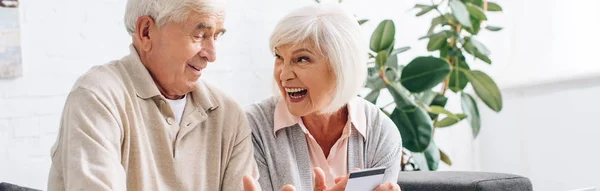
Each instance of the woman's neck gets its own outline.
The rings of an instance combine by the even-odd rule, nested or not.
[[[348,111],[347,107],[345,107],[331,114],[312,114],[302,117],[302,120],[307,129],[320,146],[324,153],[327,158],[330,151],[333,146],[341,136],[343,132],[345,126],[348,120]]]

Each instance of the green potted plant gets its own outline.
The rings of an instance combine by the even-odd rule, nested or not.
[[[435,12],[438,16],[431,20],[431,25],[421,40],[428,40],[427,51],[440,53],[436,56],[420,56],[415,58],[407,64],[398,64],[397,55],[410,49],[409,47],[395,48],[395,26],[393,20],[385,20],[379,23],[372,35],[370,41],[370,57],[367,81],[365,87],[371,90],[364,98],[375,104],[382,93],[388,92],[394,101],[381,107],[382,111],[391,118],[400,131],[404,148],[401,164],[401,170],[437,170],[440,161],[452,166],[451,158],[441,150],[433,139],[436,129],[450,127],[465,119],[469,122],[472,129],[473,139],[477,137],[481,127],[481,122],[478,105],[476,99],[479,98],[487,107],[496,112],[500,112],[502,108],[502,95],[494,80],[484,72],[477,70],[472,70],[470,66],[477,59],[491,65],[490,51],[482,42],[478,41],[476,37],[484,28],[488,31],[500,31],[501,27],[487,25],[487,13],[503,11],[498,4],[484,0],[442,0],[428,5],[422,4],[415,5],[415,9],[419,10],[416,17]],[[450,111],[445,108],[447,101],[461,101],[462,111]],[[459,100],[449,100],[447,95],[450,91],[461,96]],[[467,92],[463,91],[469,84],[473,87],[476,97]],[[368,20],[359,20],[360,25]]]
[[[387,105],[381,108],[394,122],[401,133],[407,156],[402,158],[402,170],[407,170],[407,166],[417,164],[419,170],[437,170],[440,160],[451,166],[450,157],[443,152],[433,140],[435,129],[450,127],[462,120],[467,119],[472,129],[473,138],[477,137],[481,127],[481,122],[478,105],[473,95],[463,91],[469,84],[473,87],[476,97],[482,100],[485,105],[494,111],[498,112],[502,111],[502,94],[493,79],[482,71],[470,69],[469,65],[478,59],[488,64],[493,63],[489,57],[490,51],[482,42],[475,39],[483,27],[489,31],[500,31],[500,27],[487,25],[487,12],[502,11],[501,7],[495,3],[482,0],[444,0],[428,5],[418,4],[414,7],[420,10],[415,16],[421,16],[434,11],[439,15],[431,20],[431,25],[426,35],[419,39],[428,39],[427,51],[431,52],[435,51],[439,52],[438,56],[420,56],[405,65],[397,64],[397,54],[406,51],[409,47],[394,48],[395,27],[393,21],[389,20],[382,21],[375,30],[370,41],[371,56],[374,61],[369,67],[369,77],[365,87],[372,91],[364,97],[374,104],[384,88],[393,98],[394,102],[388,105],[396,105],[390,110],[386,110]],[[448,111],[445,107],[448,101],[460,101],[462,106],[462,112]],[[448,100],[448,90],[460,95],[460,100]]]

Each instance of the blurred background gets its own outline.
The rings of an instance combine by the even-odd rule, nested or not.
[[[535,190],[556,191],[600,186],[600,148],[600,124],[596,118],[600,104],[600,63],[597,59],[600,41],[597,33],[600,29],[600,0],[495,0],[502,8],[502,12],[486,12],[485,25],[501,26],[502,30],[495,32],[482,29],[476,38],[490,50],[491,65],[468,56],[470,68],[483,71],[493,78],[502,94],[503,107],[501,112],[494,112],[475,96],[479,109],[481,124],[478,136],[474,137],[468,120],[462,120],[452,127],[436,129],[434,139],[440,149],[451,158],[452,165],[440,162],[437,171],[478,171],[512,173],[530,178]],[[61,112],[67,95],[77,78],[93,66],[106,63],[127,55],[131,40],[122,24],[126,0],[19,0],[14,12],[7,16],[0,13],[0,26],[18,19],[18,25],[11,24],[8,29],[0,28],[0,52],[8,52],[1,48],[10,45],[21,46],[19,54],[16,72],[4,74],[5,78],[0,78],[0,182],[7,182],[45,190],[50,163],[50,149],[56,139]],[[234,97],[240,104],[245,105],[261,100],[271,95],[272,67],[273,57],[268,49],[268,36],[278,20],[291,10],[315,2],[311,0],[229,0],[226,21],[227,34],[221,38],[217,50],[217,61],[209,65],[201,78],[216,85]],[[362,26],[366,42],[382,20],[391,19],[395,24],[395,47],[409,46],[410,50],[397,55],[398,64],[405,65],[418,56],[438,55],[437,51],[427,51],[428,39],[418,40],[426,35],[432,19],[440,15],[433,11],[419,17],[415,16],[422,8],[415,9],[415,4],[433,4],[428,0],[343,0],[342,5],[350,10],[360,19],[369,19]],[[449,91],[446,109],[452,112],[461,113],[460,95]],[[383,96],[376,104],[383,105],[392,98]],[[475,95],[473,88],[469,85],[463,90]]]

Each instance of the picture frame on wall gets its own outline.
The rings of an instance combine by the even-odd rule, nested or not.
[[[20,37],[19,3],[19,0],[0,0],[0,71],[0,79],[9,79],[23,76],[22,67],[21,46]]]

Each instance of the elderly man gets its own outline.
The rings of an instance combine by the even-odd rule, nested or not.
[[[68,97],[63,112],[58,139],[52,150],[52,163],[47,190],[242,190],[242,177],[246,175],[259,176],[253,156],[252,142],[246,118],[241,107],[225,94],[211,86],[198,80],[208,63],[215,60],[215,44],[218,37],[223,33],[224,11],[222,2],[215,0],[129,0],[126,8],[125,25],[132,38],[131,53],[119,60],[95,67],[78,79]]]

